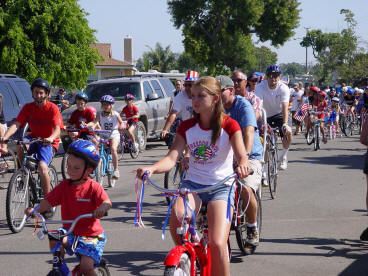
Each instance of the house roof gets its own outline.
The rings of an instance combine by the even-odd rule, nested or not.
[[[96,49],[97,49],[99,53],[104,60],[96,63],[96,66],[133,66],[132,64],[112,58],[111,44],[109,43],[99,43],[95,44],[90,44],[91,48]]]

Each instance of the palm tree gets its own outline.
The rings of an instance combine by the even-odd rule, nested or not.
[[[150,69],[154,69],[160,72],[167,72],[172,69],[176,68],[176,61],[175,54],[170,50],[170,45],[165,48],[164,49],[160,43],[156,43],[155,49],[147,45],[149,52],[144,52],[142,58],[137,61],[137,66],[140,71],[147,71]]]

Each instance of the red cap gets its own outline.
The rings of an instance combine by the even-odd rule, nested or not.
[[[315,92],[317,93],[321,90],[319,88],[315,86],[311,86],[310,89],[310,90]]]

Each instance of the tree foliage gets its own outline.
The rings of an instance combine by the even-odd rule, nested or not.
[[[142,57],[137,62],[137,66],[138,70],[143,71],[148,71],[149,69],[153,69],[163,73],[168,72],[173,69],[175,69],[176,63],[176,58],[175,54],[171,50],[169,45],[165,49],[160,43],[156,43],[156,44],[154,49],[147,45],[149,52],[144,52]]]
[[[305,65],[299,63],[293,62],[292,63],[282,64],[280,64],[281,70],[283,74],[290,75],[294,77],[297,75],[301,75],[301,74],[305,73]]]
[[[323,33],[321,30],[317,29],[309,31],[300,44],[304,47],[312,47],[314,57],[316,58],[319,64],[317,72],[320,83],[328,84],[332,78],[332,73],[337,72],[341,80],[350,83],[366,75],[368,70],[367,57],[367,53],[364,53],[358,46],[358,38],[355,32],[355,28],[357,24],[354,18],[354,14],[350,10],[342,9],[339,13],[345,16],[345,21],[347,24],[347,28],[343,29],[340,33]]]
[[[297,27],[299,19],[299,12],[298,8],[299,4],[297,0],[278,0],[274,1],[262,0],[197,0],[193,1],[181,0],[168,0],[169,11],[172,17],[175,28],[181,28],[184,36],[184,41],[185,51],[189,53],[201,66],[207,68],[207,72],[216,72],[222,68],[248,68],[256,66],[257,60],[255,57],[256,49],[254,48],[252,38],[256,37],[262,42],[270,40],[273,46],[283,45],[284,42],[294,35],[293,29]]]
[[[85,86],[89,74],[95,71],[94,65],[100,58],[98,52],[90,48],[90,44],[95,43],[94,30],[89,28],[86,13],[79,5],[76,0],[3,0],[0,4],[0,72],[7,73],[14,73],[31,81],[38,77],[46,78],[54,86],[63,86],[69,88],[80,88]]]

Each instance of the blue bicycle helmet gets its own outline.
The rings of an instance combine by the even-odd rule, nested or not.
[[[266,70],[266,74],[273,73],[277,73],[281,74],[281,70],[279,66],[277,65],[272,65],[268,66]]]
[[[351,95],[355,94],[354,93],[354,90],[352,88],[348,88],[347,93]]]
[[[81,99],[85,101],[86,102],[88,102],[88,98],[87,94],[83,92],[80,92],[76,94],[75,99],[78,100],[76,99]]]
[[[45,79],[37,78],[39,79],[35,79],[31,85],[31,89],[32,91],[34,87],[40,87],[46,89],[49,93],[50,91],[50,87],[48,81],[44,80]]]
[[[100,102],[103,103],[101,102],[105,102],[109,103],[114,104],[114,100],[113,96],[109,95],[105,95],[101,97]]]
[[[100,157],[97,152],[95,145],[91,142],[86,140],[76,140],[71,143],[67,151],[68,154],[72,154],[80,158],[84,159],[87,163],[88,164],[95,169],[99,163]]]

